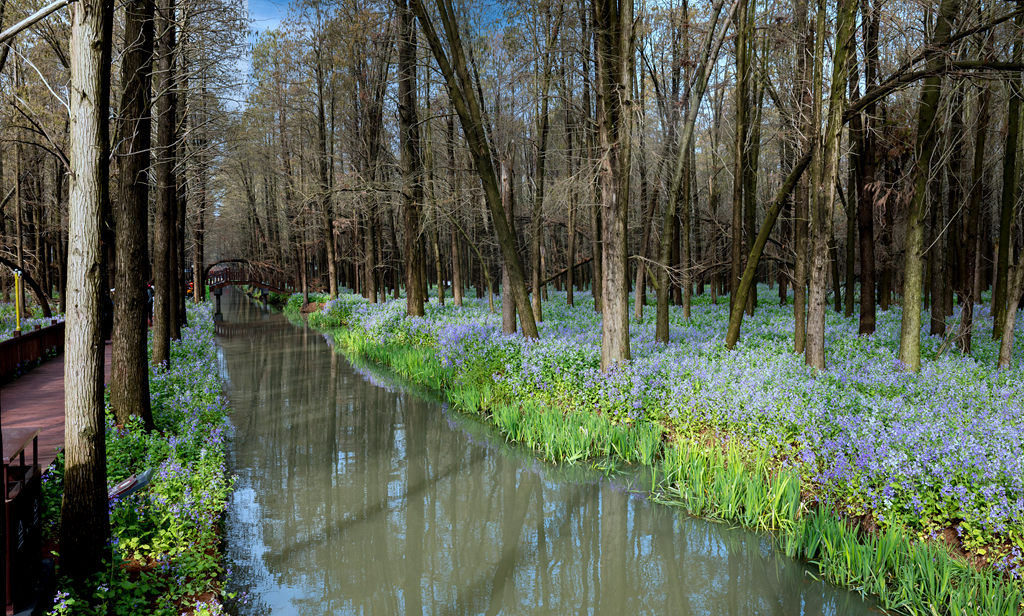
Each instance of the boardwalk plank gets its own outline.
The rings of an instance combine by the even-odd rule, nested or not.
[[[39,463],[42,468],[48,467],[64,444],[64,355],[60,354],[0,389],[0,425],[4,428],[40,428],[39,443]],[[109,342],[105,347],[105,379],[109,380],[111,348]]]

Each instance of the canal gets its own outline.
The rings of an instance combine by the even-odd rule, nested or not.
[[[227,381],[235,429],[229,460],[237,480],[226,523],[231,590],[240,594],[242,615],[411,614],[510,614],[849,615],[878,613],[858,596],[815,580],[808,568],[777,553],[769,537],[686,516],[679,510],[651,503],[627,478],[608,479],[595,470],[551,466],[512,446],[485,425],[452,411],[430,395],[397,382],[383,371],[353,363],[332,350],[323,336],[263,310],[236,291],[224,296],[224,319],[218,330],[223,378]]]

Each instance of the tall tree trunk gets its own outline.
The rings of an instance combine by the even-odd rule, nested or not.
[[[692,279],[691,270],[693,266],[691,236],[691,218],[693,186],[695,175],[694,165],[695,157],[695,145],[691,135],[686,161],[684,165],[684,180],[682,188],[681,230],[681,269],[683,318],[687,320],[691,318],[692,286]]]
[[[516,304],[512,298],[511,287],[513,283],[507,262],[502,259],[501,278],[502,332],[508,334],[516,333]],[[501,178],[501,194],[505,217],[511,221],[515,220],[514,212],[515,208],[513,188],[513,171],[511,167],[511,162],[507,159],[502,159],[500,168]]]
[[[446,285],[440,243],[440,235],[438,227],[438,221],[436,209],[436,200],[434,201],[435,213],[434,222],[431,226],[430,234],[433,253],[435,275],[437,283],[437,291],[438,305],[445,306]]]
[[[152,348],[151,362],[155,365],[168,364],[171,334],[171,287],[175,280],[170,260],[173,240],[174,213],[177,196],[175,173],[176,160],[175,151],[176,94],[173,74],[175,43],[175,11],[174,0],[160,0],[156,10],[155,26],[156,48],[154,73],[155,113],[157,124],[154,152],[154,171],[156,190],[156,212],[154,218],[153,249],[153,266],[154,294]]]
[[[789,196],[783,206],[781,236],[784,245],[790,245],[793,234],[793,209],[792,196]],[[786,268],[780,264],[777,269],[777,278],[779,305],[784,307],[788,302],[789,277],[793,272],[786,272]],[[794,148],[791,139],[779,139],[779,157],[781,168],[792,169]]]
[[[829,254],[832,271],[831,273],[833,302],[835,312],[842,313],[842,296],[838,244],[838,240],[834,237],[830,240],[829,247]]]
[[[757,180],[759,172],[760,152],[761,123],[764,87],[760,87],[756,96],[752,122],[748,129],[748,143],[745,154],[744,207],[745,247],[749,250],[755,239],[757,228]],[[746,304],[747,314],[753,315],[757,305],[756,285],[755,292],[749,295]]]
[[[838,171],[839,145],[849,65],[848,56],[852,45],[857,5],[856,0],[838,0],[831,84],[825,130],[820,148],[821,155],[817,169],[816,187],[810,215],[811,255],[805,352],[805,359],[808,365],[820,370],[825,368],[824,346],[827,273],[829,258],[828,245],[833,236],[836,180]],[[821,68],[824,51],[824,1],[819,0],[817,55],[816,62]],[[820,68],[815,72],[821,77]]]
[[[584,6],[585,0],[579,0],[578,12],[580,17],[582,36],[581,54],[583,79],[582,96],[582,103],[584,111],[584,119],[585,135],[583,149],[586,154],[581,156],[581,160],[592,160],[596,149],[594,125],[596,124],[591,115],[593,108],[591,94],[593,90],[591,82],[591,52],[594,51],[595,63],[597,44],[593,23],[587,19],[593,13]],[[602,238],[603,230],[601,209],[596,199],[592,199],[590,212],[591,250],[591,288],[595,312],[601,313],[603,304],[603,243]]]
[[[749,0],[740,0],[736,18],[735,56],[736,72],[736,81],[734,97],[735,111],[734,162],[732,202],[730,275],[730,303],[731,311],[737,309],[734,302],[744,265],[742,260],[745,254],[744,213],[743,194],[746,176],[747,122],[748,96],[747,90],[749,82],[747,63],[749,23],[748,14]],[[745,305],[737,308],[743,310]]]
[[[798,186],[794,199],[794,246],[795,256],[793,277],[794,295],[794,351],[798,354],[804,354],[806,343],[806,326],[808,234],[810,179],[805,177]],[[808,22],[808,0],[795,0],[794,13],[794,31],[803,34],[797,45],[797,70],[798,76],[796,97],[798,116],[803,119],[798,150],[803,150],[812,143],[812,133],[818,130],[811,120],[813,50],[815,38],[815,31]]]
[[[376,214],[372,203],[367,206],[365,217],[365,225],[363,229],[363,270],[364,276],[363,295],[373,303],[378,303],[378,294],[376,272],[377,266],[375,245],[377,230]]]
[[[946,332],[947,307],[946,302],[946,289],[953,285],[955,269],[953,261],[947,262],[947,252],[945,243],[941,241],[942,236],[955,236],[947,217],[959,209],[961,200],[960,182],[963,163],[962,148],[957,145],[950,154],[945,170],[948,200],[943,208],[941,190],[937,190],[936,201],[933,205],[931,220],[933,239],[929,262],[932,267],[931,288],[930,334],[944,336]],[[948,139],[954,141],[960,138],[963,131],[963,88],[957,86],[949,105],[951,117]]]
[[[411,8],[418,18],[432,52],[444,77],[449,96],[459,116],[477,172],[483,186],[484,196],[501,252],[503,261],[507,264],[510,287],[525,337],[534,338],[538,335],[537,328],[527,290],[524,270],[513,229],[514,222],[508,219],[503,210],[498,178],[495,173],[493,152],[485,129],[483,112],[469,70],[460,34],[455,23],[454,10],[450,0],[436,0],[448,45],[446,50],[421,0],[411,0]]]
[[[861,127],[861,117],[856,113],[851,121],[848,133],[849,151],[845,207],[846,221],[845,270],[846,286],[844,300],[844,316],[848,317],[852,316],[855,302],[855,287],[856,235],[859,194],[857,188],[857,142],[861,137],[858,132]],[[853,100],[859,97],[859,74],[856,44],[851,46],[849,61],[850,65],[848,84],[850,99]]]
[[[456,306],[462,307],[464,299],[464,285],[462,277],[462,268],[461,249],[457,240],[455,224],[453,220],[450,233],[450,249],[453,298]],[[457,161],[455,151],[454,115],[449,115],[447,136],[449,171],[449,183],[452,188],[452,216],[454,217],[459,210],[458,205],[461,195],[460,175],[456,168]]]
[[[155,5],[153,0],[129,0],[125,6],[124,33],[126,43],[121,65],[122,98],[120,108],[120,141],[123,145],[116,160],[118,165],[118,196],[114,209],[116,233],[116,258],[110,394],[110,404],[117,422],[123,426],[133,416],[141,417],[147,429],[153,428],[150,399],[147,340],[148,300],[146,290],[148,275],[148,232],[149,176],[151,136],[151,74],[153,59]]]
[[[655,212],[659,201],[657,177],[653,191],[648,178],[648,162],[646,140],[646,127],[645,114],[641,113],[636,127],[639,157],[640,201],[647,204],[642,220],[642,239],[636,251],[637,255],[634,288],[634,319],[638,322],[642,322],[644,306],[646,302],[647,274],[647,261],[650,257],[650,245]],[[647,99],[646,79],[640,79],[640,109],[645,108]],[[675,92],[678,93],[677,82],[682,63],[673,59],[673,72]],[[666,144],[674,142],[676,118],[673,115]],[[675,41],[678,37],[673,19],[673,56],[679,52]],[[669,156],[664,156],[666,164]],[[667,155],[671,150],[666,150]]]
[[[597,104],[598,134],[601,154],[599,172],[601,198],[603,243],[602,252],[603,287],[601,367],[606,372],[617,364],[631,359],[630,348],[628,303],[629,285],[627,217],[628,213],[631,160],[631,117],[632,111],[631,88],[634,56],[633,9],[632,0],[619,3],[614,0],[592,0],[595,26],[597,70]]]
[[[296,251],[299,270],[300,290],[303,297],[302,305],[304,306],[309,303],[308,259],[307,242],[306,244],[305,229],[299,231],[296,237],[297,246]]]
[[[920,367],[920,339],[923,277],[924,221],[928,199],[928,184],[937,137],[935,118],[941,93],[942,77],[936,74],[925,78],[922,85],[918,116],[914,195],[907,214],[902,295],[902,313],[899,358],[906,369],[916,372]],[[942,0],[932,40],[933,45],[943,43],[949,36],[959,5],[959,0]],[[937,73],[945,61],[937,52],[927,63]]]
[[[1011,269],[1008,277],[1007,298],[1004,327],[1002,333],[997,367],[1001,370],[1010,368],[1014,341],[1014,327],[1021,295],[1024,290],[1024,260],[1018,253],[1018,262],[1015,267]]]
[[[176,166],[175,181],[176,189],[171,218],[171,238],[169,255],[170,287],[170,314],[169,323],[171,340],[179,340],[181,336],[181,329],[185,319],[183,279],[184,245],[184,224],[187,194],[187,182],[181,162],[186,160],[185,144],[179,135],[188,133],[188,116],[182,112],[182,117],[177,124],[185,127],[180,132],[175,128],[176,158]],[[183,102],[185,98],[181,94],[185,89],[176,84],[178,88],[178,100]],[[183,104],[177,107],[183,108]]]
[[[532,280],[532,307],[536,321],[543,321],[542,302],[542,253],[543,239],[542,216],[545,191],[546,165],[550,127],[549,106],[549,95],[551,83],[552,48],[556,43],[562,20],[561,11],[557,16],[553,26],[550,22],[551,16],[548,10],[547,18],[543,65],[540,69],[541,75],[540,108],[537,127],[538,139],[536,162],[535,189],[532,213],[531,264]]]
[[[568,306],[574,306],[575,269],[576,255],[576,219],[578,190],[575,184],[569,188],[569,194],[567,200],[567,241],[566,252],[567,256],[566,289],[566,302]],[[574,174],[577,168],[574,149],[575,139],[574,124],[570,123],[571,112],[566,112],[566,158],[570,175]]]
[[[74,369],[65,370],[65,468],[60,545],[61,571],[84,590],[91,575],[100,569],[109,532],[107,495],[103,391],[104,377],[104,347],[99,320],[101,284],[100,226],[104,203],[108,199],[109,161],[109,111],[112,21],[112,5],[103,1],[81,0],[71,5],[70,73],[69,100],[71,115],[69,146],[71,173],[69,208],[68,303],[66,317],[65,362]]]
[[[435,179],[435,173],[436,163],[434,143],[431,137],[430,124],[427,123],[426,135],[427,147],[423,160],[426,167],[426,193],[431,212],[429,229],[427,233],[430,245],[429,250],[432,256],[433,271],[436,282],[438,305],[445,306],[446,286],[440,240],[440,224],[441,212],[437,197],[437,185]],[[428,301],[429,294],[427,285],[425,285],[423,293],[424,301]],[[431,113],[429,101],[427,101],[426,113],[429,117]],[[423,278],[425,282],[427,277],[424,270]]]
[[[25,257],[25,237],[24,220],[25,200],[23,188],[24,183],[23,160],[24,156],[23,149],[24,136],[19,139],[15,146],[14,185],[14,201],[16,244],[16,259],[18,269],[23,272],[27,271]],[[15,300],[22,306],[26,306],[26,294],[23,285],[17,292],[18,296]],[[15,83],[18,87],[22,86],[21,82],[20,59],[15,64]],[[5,50],[8,45],[4,45]]]
[[[407,313],[412,316],[423,316],[425,303],[423,256],[419,248],[421,209],[423,200],[422,167],[420,148],[420,138],[416,98],[417,79],[416,70],[416,31],[413,14],[404,0],[398,0],[400,23],[398,63],[398,89],[402,174],[402,205],[404,229],[405,278],[407,302]]]
[[[543,283],[541,269],[543,234],[542,221],[545,180],[547,147],[549,130],[548,97],[546,89],[542,96],[538,151],[536,161],[535,187],[531,220],[532,234],[530,247],[531,269],[532,304],[534,315],[537,321],[543,321],[541,289]],[[549,78],[545,76],[544,83],[548,86]]]
[[[757,233],[756,217],[757,209],[757,184],[759,168],[762,111],[765,86],[760,79],[756,83],[752,78],[751,62],[757,57],[754,51],[756,42],[753,35],[755,18],[756,2],[750,0],[747,12],[747,30],[746,41],[747,49],[744,53],[744,72],[747,84],[744,88],[747,98],[744,119],[746,126],[743,152],[743,192],[744,248],[747,252],[753,244]],[[757,305],[756,280],[754,291],[748,295],[745,307],[749,315],[753,315]]]
[[[202,273],[204,268],[205,251],[206,214],[209,196],[208,189],[209,170],[204,153],[197,153],[198,163],[200,167],[195,178],[198,185],[196,190],[197,200],[193,228],[194,245],[192,259],[193,302],[200,303],[205,299],[205,291]],[[205,150],[208,146],[204,139],[200,148]]]
[[[640,130],[640,172],[641,187],[640,196],[641,203],[648,203],[642,222],[642,239],[636,252],[638,257],[636,268],[634,288],[634,317],[637,322],[642,322],[643,316],[643,309],[646,298],[646,261],[649,257],[649,247],[653,225],[653,220],[658,200],[657,189],[651,193],[647,179],[643,131]]]
[[[965,354],[971,354],[974,308],[979,296],[975,291],[976,281],[980,277],[977,272],[979,232],[985,168],[984,167],[989,118],[989,109],[991,90],[987,84],[983,84],[978,93],[978,114],[975,135],[975,147],[968,205],[961,242],[961,265],[963,269],[960,293],[961,312],[957,340],[960,351]]]
[[[603,230],[601,207],[595,198],[590,209],[591,253],[591,288],[595,312],[599,313],[603,312],[603,242],[602,238]],[[589,147],[588,151],[593,151],[593,147]]]
[[[847,193],[849,202],[846,208],[846,241],[844,253],[845,257],[845,270],[844,277],[846,284],[845,290],[843,312],[844,316],[849,317],[853,315],[855,300],[854,296],[856,283],[855,276],[855,265],[856,257],[855,253],[856,239],[856,208],[857,210],[855,183],[855,169],[852,164],[849,170],[848,189]]]
[[[996,340],[1002,339],[1002,330],[1006,315],[1010,245],[1010,237],[1017,200],[1019,181],[1019,169],[1017,163],[1019,136],[1021,130],[1020,115],[1021,100],[1024,95],[1024,78],[1019,70],[1013,72],[1007,83],[1008,91],[1008,104],[1000,208],[996,278],[992,298],[993,330],[992,337]],[[1024,59],[1024,42],[1020,33],[1024,28],[1024,13],[1018,13],[1014,21],[1014,28],[1017,34],[1013,39],[1013,63],[1020,64]]]
[[[59,312],[66,313],[67,285],[67,264],[68,232],[66,224],[59,224],[57,248]],[[67,175],[64,171],[64,163],[55,156],[54,165],[57,179],[55,201],[56,208],[58,212],[65,203],[67,193],[64,189]],[[61,222],[66,222],[66,218],[62,217]]]
[[[203,272],[205,257],[205,242],[206,214],[209,198],[208,186],[209,176],[209,141],[206,126],[210,119],[206,77],[203,74],[196,106],[199,117],[197,136],[193,141],[196,151],[193,156],[195,160],[194,178],[197,200],[193,222],[192,281],[193,289],[192,298],[195,303],[201,303],[205,298]],[[258,223],[258,212],[254,206],[251,213]],[[259,244],[253,242],[254,246]]]
[[[329,152],[327,118],[326,79],[322,43],[317,41],[315,49],[316,58],[315,63],[317,106],[317,129],[319,197],[326,253],[329,297],[334,300],[338,295],[337,256],[335,246],[333,200],[331,193],[332,158]]]
[[[875,332],[876,318],[875,285],[875,266],[874,207],[877,191],[875,174],[876,166],[873,120],[875,113],[875,104],[870,104],[862,114],[856,114],[851,121],[851,136],[854,143],[854,166],[856,175],[857,231],[859,253],[860,277],[859,335],[867,335]],[[877,78],[878,50],[877,40],[878,34],[877,17],[870,0],[861,0],[865,64],[865,87],[869,89],[874,86]],[[856,80],[851,80],[855,93],[860,96]]]

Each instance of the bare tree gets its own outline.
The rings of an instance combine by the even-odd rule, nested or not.
[[[170,342],[172,335],[172,322],[174,318],[172,288],[179,282],[172,261],[177,191],[175,170],[177,141],[175,128],[177,108],[174,73],[175,35],[175,0],[159,0],[155,14],[155,34],[156,46],[154,68],[154,89],[156,97],[154,113],[157,122],[154,164],[156,192],[156,213],[154,219],[153,254],[154,304],[151,362],[155,365],[167,364],[170,360]]]
[[[124,31],[125,45],[121,68],[122,94],[119,118],[118,197],[114,207],[116,235],[116,257],[114,321],[112,340],[111,388],[110,393],[111,406],[119,423],[125,424],[131,416],[140,416],[148,429],[153,427],[150,403],[147,339],[148,303],[146,289],[148,274],[148,225],[151,116],[151,75],[153,55],[155,6],[153,0],[133,0],[125,5]]]
[[[932,159],[937,143],[937,125],[936,118],[943,78],[937,74],[926,78],[922,84],[918,115],[914,195],[907,214],[904,256],[904,280],[902,292],[902,314],[899,359],[908,370],[917,371],[920,367],[920,337],[923,281],[924,221],[927,204],[927,187],[932,167]],[[932,38],[936,44],[942,44],[950,36],[953,21],[959,8],[959,0],[942,0]],[[927,64],[937,72],[945,60],[936,52]]]
[[[105,423],[103,415],[104,349],[99,320],[101,284],[100,222],[108,196],[109,118],[112,6],[105,1],[82,0],[71,6],[71,73],[69,100],[71,118],[69,147],[71,170],[69,209],[68,291],[66,321],[65,363],[75,369],[65,370],[65,466],[60,545],[62,573],[81,585],[100,567],[109,531],[106,491]]]

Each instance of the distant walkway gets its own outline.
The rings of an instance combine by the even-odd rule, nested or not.
[[[64,444],[64,353],[44,363],[0,389],[0,427],[5,428],[40,428],[39,443],[39,465],[44,469],[48,467]],[[111,347],[109,343],[105,347],[105,380],[110,380]]]

